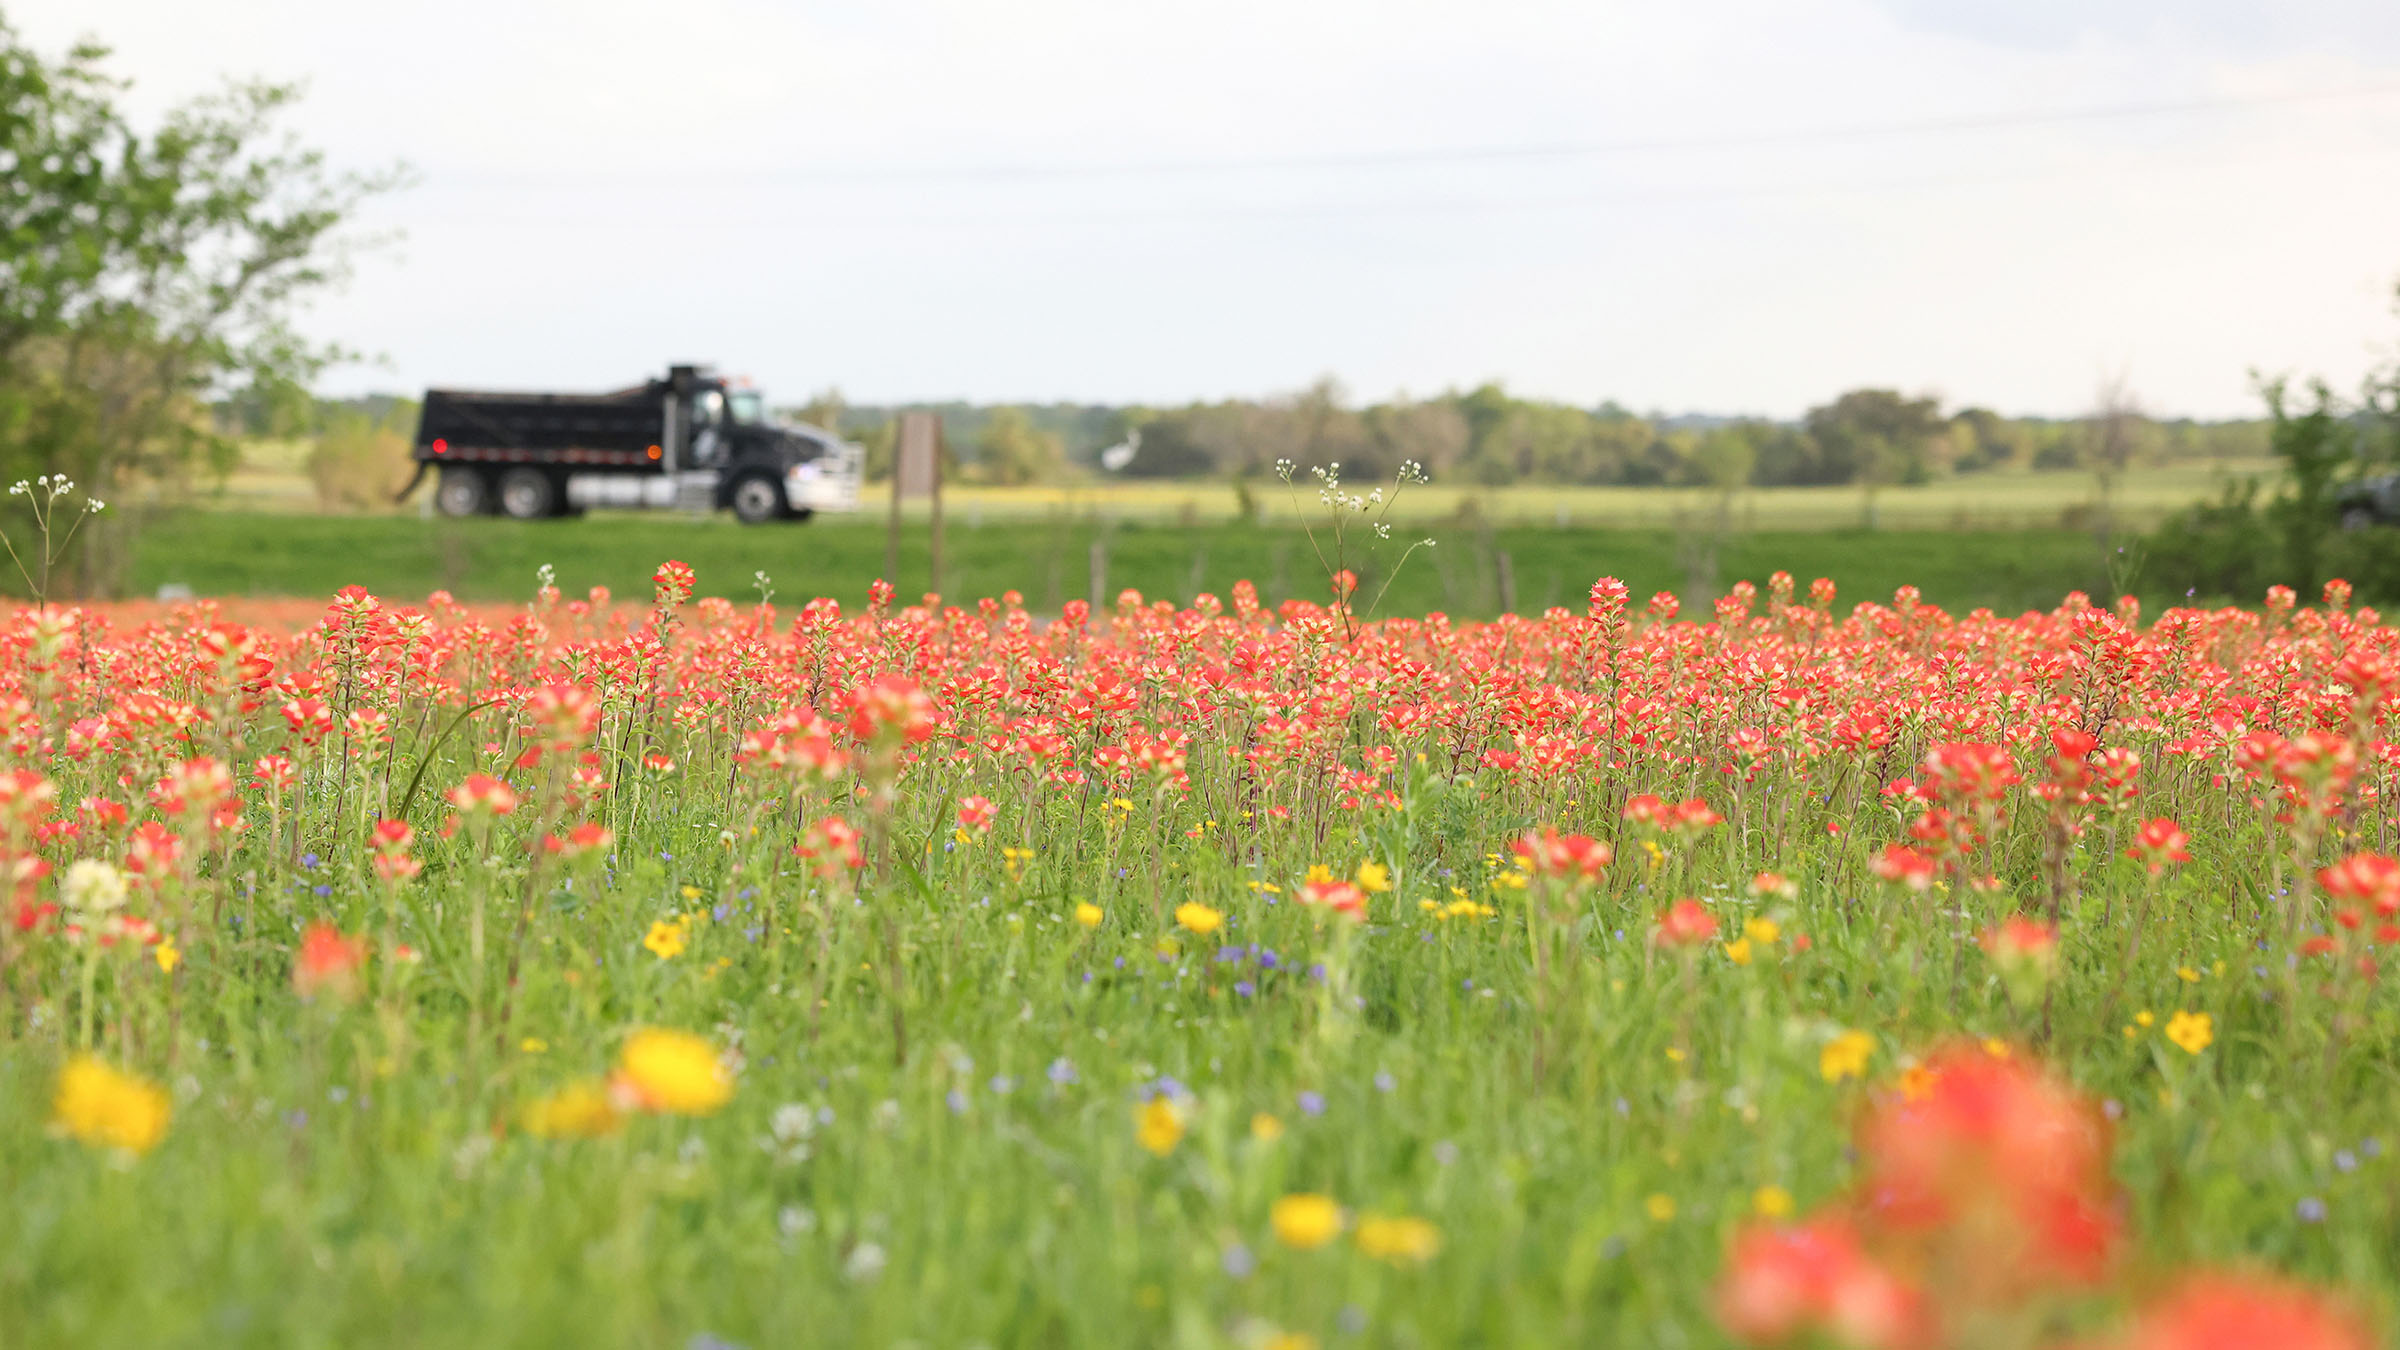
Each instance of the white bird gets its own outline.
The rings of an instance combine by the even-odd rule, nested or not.
[[[1140,441],[1140,433],[1137,429],[1128,431],[1125,441],[1100,450],[1098,460],[1102,468],[1112,473],[1121,471],[1131,463],[1138,452]]]

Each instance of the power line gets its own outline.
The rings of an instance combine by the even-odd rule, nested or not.
[[[986,228],[997,225],[1126,226],[1368,217],[1382,219],[1493,215],[1618,208],[1649,209],[1680,204],[1787,198],[1832,198],[2011,186],[2104,174],[2117,181],[2129,176],[2205,172],[2267,164],[2282,166],[2333,159],[2381,159],[2400,154],[2400,148],[2374,148],[2147,160],[2133,165],[2078,166],[1992,173],[1944,174],[1859,182],[1712,183],[1527,197],[1489,196],[1364,200],[1340,197],[1306,202],[1175,204],[1099,210],[1055,204],[1017,210],[940,209],[936,211],[854,210],[814,214],[801,221],[782,211],[700,213],[673,217],[627,217],[611,221],[611,229],[655,229],[679,234],[760,231],[816,233],[824,230],[959,227]],[[460,222],[478,230],[514,227],[556,230],[561,220],[555,213],[479,214]],[[411,227],[421,228],[434,222],[418,217]]]
[[[909,183],[1103,180],[1110,178],[1197,176],[1254,172],[1361,169],[1554,161],[1646,153],[1706,151],[1851,142],[2210,113],[2400,95],[2400,84],[2273,94],[1991,113],[1829,127],[1536,144],[1333,151],[1281,156],[1196,158],[1174,160],[966,165],[830,165],[738,170],[740,182]],[[536,186],[546,179],[655,178],[659,173],[724,175],[728,170],[678,167],[661,170],[612,168],[591,173],[469,171],[433,173],[433,185],[457,188]]]
[[[1332,151],[1289,155],[1065,163],[1028,163],[979,165],[815,166],[740,171],[742,179],[833,183],[1091,180],[1265,172],[1393,168],[1570,160],[1642,153],[1706,151],[1850,142],[2200,114],[2400,95],[2400,84],[2283,93],[2012,111],[1825,127],[1532,144]]]

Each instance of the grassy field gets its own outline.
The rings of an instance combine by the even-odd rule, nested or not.
[[[143,535],[132,574],[135,595],[172,585],[217,595],[323,595],[355,582],[386,596],[415,600],[440,587],[468,600],[519,600],[531,595],[538,569],[548,563],[571,595],[602,584],[621,597],[639,594],[658,558],[678,557],[696,566],[709,593],[754,599],[753,574],[765,571],[782,603],[824,594],[855,604],[885,567],[886,529],[860,517],[747,529],[728,520],[632,515],[543,522],[185,512],[161,519]],[[2091,533],[2059,530],[1974,532],[1787,530],[1734,533],[1720,542],[1711,567],[1692,537],[1665,530],[1538,526],[1458,527],[1423,527],[1438,543],[1408,559],[1384,600],[1389,613],[1441,610],[1463,617],[1490,616],[1503,608],[1502,557],[1515,610],[1532,613],[1556,604],[1578,608],[1594,576],[1620,575],[1643,597],[1659,589],[1710,597],[1740,578],[1764,586],[1773,570],[1789,570],[1804,588],[1816,576],[1831,576],[1849,599],[1884,599],[1903,584],[1919,585],[1928,601],[1960,611],[1985,606],[2008,612],[2054,605],[2068,590],[2106,591],[2111,572]],[[1327,573],[1303,532],[1290,526],[1180,525],[1128,520],[1108,527],[1081,516],[1036,522],[992,517],[979,526],[955,517],[946,531],[944,592],[967,600],[1017,588],[1042,613],[1093,593],[1093,543],[1105,537],[1105,601],[1126,587],[1180,602],[1248,578],[1271,601],[1325,598]],[[908,529],[896,583],[911,597],[931,583],[925,533]],[[1369,598],[1408,540],[1398,537],[1351,561]]]
[[[1711,626],[1585,617],[1464,629],[1133,613],[1085,626],[896,615],[796,624],[659,590],[562,544],[612,537],[601,525],[450,536],[520,596],[536,554],[621,591],[612,614],[442,611],[406,626],[364,601],[288,605],[271,642],[152,608],[17,619],[0,670],[16,697],[0,811],[12,915],[0,938],[0,1346],[59,1347],[1123,1350],[1815,1346],[1884,1350],[2371,1350],[2400,1302],[2400,999],[2375,971],[2400,933],[2393,797],[2372,777],[2395,632],[2323,612],[2271,627],[2233,612],[2166,636],[2093,620],[1852,621],[1805,606]],[[271,521],[217,516],[207,555],[407,592],[425,580],[427,533],[276,534]],[[643,522],[679,544],[762,536]]]
[[[1553,486],[1487,488],[1441,483],[1408,489],[1396,504],[1393,518],[1415,526],[1457,519],[1463,510],[1497,524],[1646,529],[1713,518],[1720,504],[1713,493],[1687,489]],[[2081,472],[2004,472],[1952,478],[1921,486],[1885,489],[1877,495],[1875,525],[1881,529],[2017,531],[2084,528],[2095,516],[2099,493],[2094,476]],[[1153,523],[1218,524],[1240,519],[1242,502],[1225,482],[1124,481],[1007,489],[953,484],[946,492],[946,509],[959,522],[1004,522],[1090,515]],[[307,448],[303,441],[246,442],[242,464],[203,504],[236,512],[314,513],[317,500],[301,468]],[[2216,495],[2225,478],[2272,472],[2265,462],[2225,461],[2135,468],[2116,486],[2112,509],[2127,528],[2147,528],[2175,509]],[[1856,487],[1750,489],[1736,494],[1731,515],[1737,528],[1767,532],[1859,528],[1866,523],[1866,497]],[[1254,507],[1269,520],[1288,518],[1295,508],[1291,490],[1272,480],[1254,484]],[[888,498],[870,486],[870,511],[880,512]],[[1298,505],[1313,508],[1313,493],[1302,490]]]

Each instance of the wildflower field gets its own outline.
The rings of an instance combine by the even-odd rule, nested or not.
[[[1688,616],[1603,578],[1576,608],[1476,625],[1231,594],[1035,618],[1018,599],[695,604],[690,569],[667,563],[645,604],[541,593],[514,607],[340,593],[328,605],[24,606],[0,620],[0,860],[11,887],[0,949],[0,1344],[12,1346],[1348,1346],[2361,1347],[2379,1343],[2400,1287],[2399,1008],[2377,973],[2400,916],[2385,708],[2400,673],[2400,635],[2331,586],[2320,605],[2143,614],[2074,597],[2048,613],[1949,615],[1907,591],[1852,606],[1781,574]]]

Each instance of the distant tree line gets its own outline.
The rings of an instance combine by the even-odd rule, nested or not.
[[[1160,406],[914,404],[943,414],[953,466],[969,480],[1006,484],[1046,482],[1090,470],[1099,451],[1138,432],[1138,451],[1121,476],[1158,479],[1246,479],[1267,476],[1278,461],[1339,466],[1352,482],[1389,477],[1404,460],[1422,464],[1439,480],[1497,486],[1517,483],[1704,487],[1824,485],[1902,486],[1952,475],[2017,469],[2086,470],[2108,475],[2134,465],[2190,461],[2257,461],[2269,455],[2269,422],[2150,418],[2109,390],[2091,415],[2066,419],[2012,418],[1978,406],[1945,411],[1939,399],[1883,389],[1851,390],[1789,422],[1755,418],[1641,416],[1611,402],[1590,408],[1513,396],[1497,383],[1423,399],[1354,405],[1331,380],[1285,396]],[[832,393],[793,411],[868,444],[870,473],[881,471],[896,406],[851,406]]]

